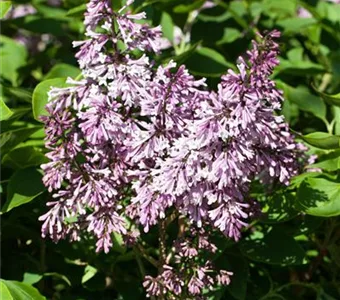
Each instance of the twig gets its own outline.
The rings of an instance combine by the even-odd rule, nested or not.
[[[134,249],[135,249],[137,253],[137,250],[139,254],[145,259],[149,262],[155,267],[157,268],[158,266],[158,262],[152,257],[148,254],[142,245],[138,244],[137,244]]]

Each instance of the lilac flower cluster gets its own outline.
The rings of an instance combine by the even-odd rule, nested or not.
[[[217,248],[209,239],[208,234],[201,228],[197,230],[193,227],[188,227],[184,237],[180,237],[174,242],[174,246],[168,258],[168,262],[173,258],[175,268],[167,264],[163,265],[161,273],[156,277],[146,276],[143,285],[147,292],[147,296],[156,296],[167,295],[167,299],[177,299],[176,297],[180,295],[184,298],[191,299],[203,299],[202,295],[204,289],[211,290],[217,285],[229,285],[230,281],[230,277],[234,273],[224,270],[217,271],[211,261],[207,260],[202,264],[198,258],[201,256],[216,252]]]
[[[113,12],[108,1],[93,0],[89,2],[85,16],[86,35],[89,39],[79,42],[74,42],[74,46],[81,47],[76,55],[84,78],[80,81],[68,80],[72,87],[60,89],[55,88],[50,91],[47,109],[49,116],[42,118],[46,126],[46,147],[51,150],[47,155],[51,162],[41,165],[45,173],[44,182],[56,200],[47,204],[52,207],[49,212],[39,218],[44,222],[42,229],[43,236],[49,235],[56,241],[70,234],[72,239],[78,240],[80,231],[86,229],[97,238],[97,251],[103,250],[107,253],[112,245],[111,234],[115,232],[122,234],[126,233],[125,222],[122,212],[122,199],[126,197],[126,188],[131,180],[126,172],[131,168],[127,159],[128,153],[125,142],[131,139],[131,134],[136,126],[133,110],[147,94],[146,90],[151,78],[152,72],[148,57],[144,55],[137,58],[130,56],[129,51],[137,49],[159,51],[158,47],[161,43],[161,28],[153,28],[132,22],[144,18],[143,14],[135,15],[122,13],[126,6],[119,13]],[[119,42],[128,46],[128,49],[118,49]],[[119,31],[116,33],[114,21],[118,23]],[[114,51],[110,48],[114,45]]]
[[[203,81],[198,82],[187,76],[184,82],[178,75],[178,91],[194,91],[190,97],[192,104],[181,95],[182,102],[181,109],[185,108],[189,103],[191,111],[191,118],[186,118],[182,111],[168,113],[169,119],[162,115],[167,113],[168,107],[176,107],[178,96],[176,92],[169,93],[168,103],[159,114],[159,119],[164,120],[173,128],[174,116],[178,118],[177,124],[185,124],[182,130],[173,135],[167,130],[158,133],[157,139],[162,139],[161,144],[146,138],[139,147],[147,150],[138,153],[135,159],[149,158],[155,154],[152,149],[158,149],[160,144],[166,149],[166,153],[158,153],[150,166],[139,165],[144,169],[134,185],[136,196],[132,201],[133,205],[138,204],[140,220],[146,231],[152,225],[156,223],[159,217],[165,217],[165,209],[173,205],[199,227],[206,222],[219,229],[227,236],[239,240],[241,229],[247,225],[244,220],[248,217],[249,205],[246,201],[250,183],[256,179],[267,184],[277,178],[281,183],[288,184],[289,178],[297,172],[296,156],[294,151],[297,147],[282,116],[275,115],[274,111],[280,109],[283,94],[275,88],[275,83],[268,78],[277,62],[278,45],[272,40],[280,35],[276,30],[262,37],[260,43],[253,42],[253,49],[248,52],[248,63],[241,57],[238,65],[239,73],[229,70],[228,74],[223,76],[217,92],[200,92],[195,88]],[[175,106],[170,102],[175,101]]]
[[[49,93],[48,116],[42,117],[46,130],[46,147],[50,152],[46,155],[51,161],[41,166],[45,174],[43,180],[54,200],[48,203],[50,210],[39,219],[43,221],[42,236],[49,236],[55,241],[68,237],[78,241],[85,230],[97,239],[97,251],[109,252],[113,242],[111,238],[113,233],[124,235],[128,245],[138,243],[138,235],[128,232],[127,224],[140,225],[146,233],[154,225],[169,219],[171,211],[186,218],[186,235],[180,236],[171,251],[161,250],[158,277],[146,276],[144,285],[149,295],[165,295],[169,298],[182,294],[195,298],[202,294],[203,288],[229,284],[232,273],[225,270],[215,271],[211,262],[197,260],[203,251],[213,253],[217,248],[208,241],[208,237],[202,226],[219,230],[228,237],[238,240],[248,218],[257,213],[258,207],[248,196],[251,182],[255,180],[268,184],[277,180],[287,185],[291,176],[297,173],[296,153],[298,149],[282,116],[276,114],[282,102],[282,94],[269,77],[277,63],[278,44],[274,41],[279,35],[277,30],[259,37],[260,42],[255,42],[245,58],[239,58],[237,73],[231,70],[223,76],[217,91],[209,91],[204,79],[196,80],[184,66],[178,66],[172,61],[158,67],[149,57],[150,53],[159,53],[166,43],[162,37],[160,27],[153,28],[142,22],[146,13],[130,14],[127,5],[117,12],[113,11],[108,0],[92,0],[88,3],[84,21],[87,40],[73,43],[79,50],[76,55],[84,78],[78,81],[69,79],[70,87],[52,89]],[[163,228],[162,247],[167,234]]]

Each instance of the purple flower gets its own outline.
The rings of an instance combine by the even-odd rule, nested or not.
[[[80,240],[84,231],[96,238],[96,251],[110,252],[113,234],[123,235],[127,245],[138,243],[138,224],[146,233],[156,223],[167,224],[170,213],[183,220],[183,227],[169,252],[160,251],[159,273],[156,277],[146,276],[143,283],[149,297],[163,294],[170,299],[178,295],[200,298],[205,288],[213,289],[216,284],[229,285],[232,272],[216,269],[205,255],[217,252],[217,247],[210,241],[208,232],[215,231],[235,240],[239,240],[248,220],[256,215],[259,209],[254,199],[248,198],[252,182],[256,181],[267,185],[278,181],[287,185],[291,177],[298,173],[297,154],[302,151],[300,145],[296,144],[283,117],[277,114],[283,100],[282,93],[269,78],[278,62],[278,30],[259,36],[260,43],[254,41],[245,58],[238,58],[237,71],[229,70],[222,78],[216,91],[209,91],[204,79],[195,79],[184,66],[178,66],[172,61],[160,66],[150,59],[147,52],[159,53],[163,43],[160,26],[153,28],[143,21],[146,13],[130,14],[127,5],[117,12],[113,11],[108,0],[92,0],[88,3],[84,21],[87,40],[73,43],[79,49],[76,55],[84,79],[78,81],[69,79],[70,87],[52,89],[49,93],[49,101],[46,107],[49,115],[41,118],[45,124],[47,156],[50,161],[42,166],[44,173],[43,181],[54,199],[47,204],[50,210],[41,217],[43,237],[49,236],[55,241],[68,237],[72,240]]]
[[[58,201],[50,202],[51,210],[40,219],[44,222],[42,230],[44,236],[49,235],[56,241],[69,235],[78,239],[82,236],[77,234],[77,228],[88,229],[97,239],[97,251],[103,250],[107,253],[112,245],[111,237],[112,233],[125,234],[125,214],[121,201],[126,198],[131,180],[127,172],[131,167],[127,158],[128,149],[125,143],[133,138],[132,134],[136,127],[138,108],[141,100],[151,96],[146,92],[151,83],[152,69],[148,58],[145,54],[138,57],[124,49],[119,51],[116,43],[130,37],[132,41],[128,43],[129,51],[138,48],[142,50],[155,50],[160,36],[159,28],[152,28],[145,24],[136,23],[142,16],[131,15],[123,12],[126,8],[118,12],[113,12],[109,1],[92,0],[88,3],[84,22],[88,39],[74,44],[81,47],[76,56],[82,71],[83,79],[79,81],[69,80],[71,87],[65,88],[53,88],[49,93],[49,101],[46,107],[50,115],[42,117],[46,130],[46,147],[51,151],[46,155],[51,161],[41,166],[45,173],[43,182]],[[71,224],[66,221],[69,216],[80,218]],[[114,20],[123,25],[116,30],[114,26]],[[110,48],[112,45],[117,49],[113,54]],[[127,32],[126,24],[134,30]],[[102,27],[101,33],[97,32],[98,26]],[[155,224],[158,214],[151,223]],[[165,201],[162,195],[160,202]]]
[[[230,276],[234,275],[232,274],[234,273],[230,272],[224,270],[220,270],[219,274],[216,277],[217,282],[222,285],[229,285],[230,283]]]
[[[146,276],[144,280],[143,285],[147,293],[147,295],[148,297],[153,296],[158,296],[162,294],[165,294],[165,290],[163,290],[163,287],[158,278],[154,278],[150,276]]]

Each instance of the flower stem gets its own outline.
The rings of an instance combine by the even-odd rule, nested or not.
[[[162,273],[164,264],[165,264],[166,258],[166,220],[161,220],[159,224],[159,253],[158,272],[159,274]]]

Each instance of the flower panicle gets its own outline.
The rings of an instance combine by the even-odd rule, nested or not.
[[[44,172],[43,181],[54,200],[47,203],[49,211],[40,217],[43,237],[49,236],[56,242],[67,237],[75,241],[80,240],[85,233],[96,238],[96,251],[109,252],[113,244],[113,234],[123,235],[127,245],[132,246],[139,242],[139,231],[130,231],[131,223],[147,232],[161,221],[167,223],[170,210],[187,219],[184,234],[175,241],[167,259],[157,277],[146,276],[143,284],[149,296],[176,295],[183,294],[198,298],[203,292],[203,288],[229,284],[232,272],[225,270],[217,270],[209,260],[198,264],[197,256],[218,251],[203,228],[209,228],[237,241],[250,218],[258,216],[260,210],[254,199],[249,198],[251,183],[255,181],[268,185],[277,181],[287,185],[291,177],[298,173],[297,156],[301,148],[295,142],[283,117],[277,114],[283,100],[282,94],[270,77],[277,63],[279,31],[274,31],[259,36],[245,56],[238,59],[238,71],[230,70],[223,75],[216,91],[209,90],[204,79],[196,80],[184,66],[171,61],[158,67],[150,57],[150,53],[159,54],[163,41],[160,27],[152,27],[143,22],[146,13],[131,14],[128,7],[132,1],[117,12],[112,10],[109,1],[92,0],[88,3],[84,21],[87,40],[73,43],[79,49],[76,56],[83,75],[81,80],[69,80],[70,86],[65,88],[54,88],[49,92],[48,115],[41,118],[45,125],[48,163],[41,165]],[[183,267],[191,271],[185,273]]]

